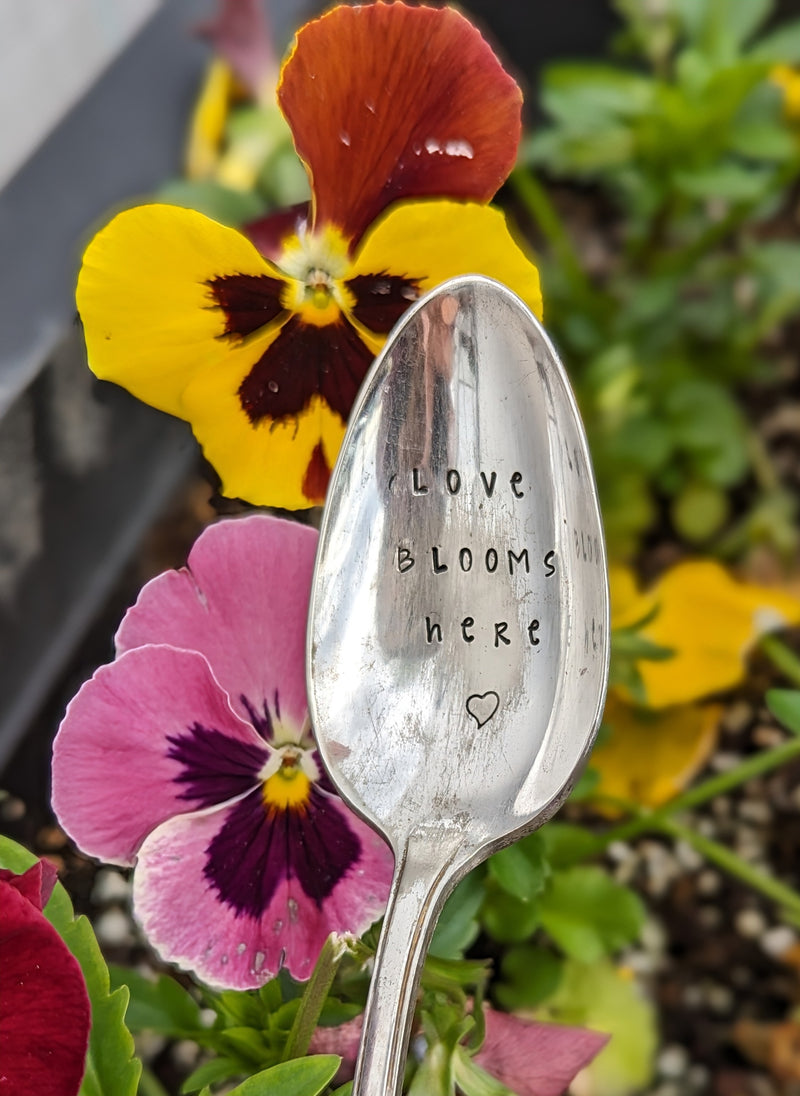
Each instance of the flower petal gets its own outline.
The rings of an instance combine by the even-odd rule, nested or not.
[[[455,10],[377,3],[350,7],[343,4],[302,28],[282,72],[277,98],[293,132],[296,147],[312,178],[315,226],[330,222],[355,241],[378,215],[397,199],[438,195],[487,202],[505,180],[514,163],[520,135],[521,92],[476,29]]]
[[[329,799],[327,810],[340,813],[361,848],[358,857],[322,900],[308,895],[298,878],[288,873],[284,835],[270,831],[266,812],[256,797],[219,811],[176,817],[160,826],[143,844],[134,878],[134,909],[151,943],[165,959],[193,972],[210,985],[241,989],[254,988],[264,983],[284,964],[293,978],[308,978],[329,932],[362,933],[383,911],[392,875],[392,855],[380,838],[337,800]],[[214,881],[214,867],[208,865],[230,839],[239,841],[240,878],[236,884],[228,873],[221,882],[231,892],[225,901]],[[248,808],[251,812],[249,835],[242,816]],[[258,917],[249,911],[260,908]]]
[[[538,270],[515,242],[500,210],[474,203],[429,200],[397,204],[367,233],[354,259],[353,276],[382,274],[411,281],[425,293],[447,279],[459,275],[473,273],[495,278],[516,292],[535,314],[541,318],[542,302]]]
[[[262,713],[265,702],[272,716],[289,720],[299,730],[306,718],[305,661],[306,618],[317,539],[316,529],[262,514],[222,521],[206,529],[194,544],[185,569],[166,572],[148,583],[124,618],[115,640],[118,652],[160,642],[203,654],[236,710],[244,719],[252,720],[250,707]],[[280,691],[276,712],[275,694]]]
[[[578,1027],[534,1022],[488,1008],[485,1012],[486,1032],[485,1043],[474,1059],[481,1067],[519,1096],[560,1096],[580,1070],[590,1062],[608,1041],[608,1035]]]
[[[658,708],[689,702],[736,685],[745,676],[744,660],[760,636],[768,632],[800,623],[800,599],[777,589],[737,581],[718,563],[706,559],[679,564],[666,572],[649,592],[658,608],[656,615],[642,630],[642,635],[656,645],[674,650],[674,656],[662,661],[641,660],[637,665],[645,687],[648,706]]]
[[[0,998],[0,1092],[11,1094],[46,1093],[50,1096],[74,1096],[79,1091],[84,1071],[90,1024],[90,1004],[80,967],[52,925],[21,891],[5,880],[0,885],[0,969],[2,973],[2,992]]]
[[[267,418],[253,424],[242,407],[240,396],[221,383],[221,379],[208,373],[196,379],[186,392],[185,405],[192,420],[193,429],[206,457],[222,477],[222,493],[229,497],[246,499],[249,503],[295,510],[323,504],[324,494],[306,491],[309,466],[320,446],[329,468],[333,466],[345,432],[345,421],[321,396],[312,396],[308,404],[294,415],[275,422]]]
[[[109,666],[102,666],[71,702],[54,744],[52,775],[52,804],[62,826],[86,853],[114,863],[131,864],[142,841],[159,823],[179,812],[226,801],[251,789],[269,753],[254,729],[236,716],[201,653],[147,645],[126,653]]]
[[[254,98],[258,99],[275,86],[278,66],[274,47],[263,4],[258,0],[222,0],[215,18],[198,25],[197,32],[210,40],[217,54],[225,60]]]
[[[716,745],[721,708],[717,705],[681,705],[656,712],[632,707],[611,693],[603,717],[611,732],[592,753],[591,765],[601,776],[594,795],[631,801],[641,806],[656,807],[666,802],[688,785],[707,760]]]
[[[18,874],[8,869],[0,869],[0,882],[4,882],[15,888],[33,905],[39,910],[43,910],[51,895],[57,880],[57,868],[48,860],[40,859],[35,864],[22,874]]]
[[[280,316],[279,294],[285,280],[243,235],[194,211],[156,203],[119,213],[91,242],[85,253],[77,290],[77,303],[84,325],[90,368],[101,378],[117,382],[148,403],[173,415],[188,417],[181,398],[188,381],[205,370],[230,374],[233,359],[233,379],[228,381],[235,393],[250,364],[259,358],[262,346],[257,339],[244,349],[233,337],[223,337],[230,328],[226,311],[209,286],[217,278],[250,275],[272,292],[271,306],[265,296],[263,313],[265,325]]]

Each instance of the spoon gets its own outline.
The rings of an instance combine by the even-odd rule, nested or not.
[[[512,292],[488,278],[468,275],[443,284],[406,312],[367,376],[333,474],[321,529],[310,607],[307,656],[310,715],[321,755],[335,786],[348,804],[386,837],[394,852],[396,866],[366,1009],[352,1096],[398,1096],[421,970],[439,911],[456,883],[488,855],[544,823],[564,800],[589,751],[602,714],[608,674],[608,587],[603,534],[585,436],[565,372],[540,324]]]

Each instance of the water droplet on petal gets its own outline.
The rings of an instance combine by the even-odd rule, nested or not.
[[[428,138],[425,142],[425,149],[429,154],[440,153],[443,151],[439,142],[432,138]]]
[[[255,954],[253,968],[255,972],[260,971],[264,964],[265,960],[265,953],[258,951]]]
[[[244,943],[239,943],[237,946],[237,954],[241,955],[246,951],[247,945]]]
[[[276,380],[270,380],[268,383],[268,387],[271,392],[276,394],[279,390],[279,386]]]
[[[365,104],[367,109],[370,113],[375,114],[376,108],[374,102],[368,99]]]
[[[290,920],[293,924],[297,922],[299,909],[297,901],[290,897],[287,902],[287,906],[289,913]]]
[[[345,131],[341,131],[339,135],[339,139],[345,146],[349,147],[351,142],[350,134]]]
[[[444,151],[447,155],[472,159],[474,154],[473,146],[467,140],[450,140],[445,143]]]
[[[273,925],[273,931],[275,934],[279,934],[283,927],[283,920],[277,919]]]

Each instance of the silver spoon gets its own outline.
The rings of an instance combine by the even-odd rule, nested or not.
[[[343,798],[390,841],[397,863],[366,1009],[353,1096],[396,1096],[399,1092],[421,969],[439,911],[456,882],[488,855],[545,822],[563,801],[589,751],[602,713],[608,673],[608,589],[603,535],[585,437],[565,372],[541,326],[517,297],[489,278],[469,276],[446,282],[409,311],[395,329],[366,380],[334,471],[321,530],[310,608],[307,666],[311,720],[325,765]]]

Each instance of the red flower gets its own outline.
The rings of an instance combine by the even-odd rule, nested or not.
[[[90,1005],[80,966],[42,911],[55,885],[56,871],[50,863],[41,860],[22,875],[0,868],[0,1093],[9,1096],[75,1096],[81,1087],[91,1020]]]

